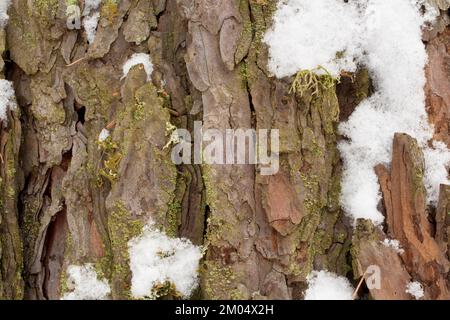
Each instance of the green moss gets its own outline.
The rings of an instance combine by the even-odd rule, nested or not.
[[[59,5],[59,0],[34,0],[34,6],[35,10],[33,10],[33,13],[38,15],[37,16],[39,17],[39,21],[43,24],[44,27],[54,24],[54,18],[56,15],[58,11]]]
[[[311,174],[300,173],[300,177],[306,190],[304,204],[305,208],[310,215],[319,215],[323,206],[320,200],[317,195],[320,191],[319,181],[317,175]]]
[[[121,201],[116,201],[115,208],[112,213],[108,218],[108,224],[109,230],[111,234],[111,242],[114,247],[119,247],[123,248],[127,247],[127,244],[130,239],[140,234],[142,231],[144,224],[139,220],[133,219],[129,211],[125,207]]]
[[[118,4],[119,0],[104,0],[102,4],[101,11],[101,15],[102,17],[106,17],[108,21],[112,24],[117,16],[119,12],[118,8]]]
[[[27,243],[32,243],[34,238],[36,238],[39,231],[39,224],[35,218],[39,208],[38,200],[29,198],[23,200],[24,207],[21,230],[22,228],[24,238],[28,240],[24,241]]]
[[[424,183],[424,168],[422,167],[416,167],[413,174],[414,174],[413,179],[413,185],[414,191],[415,193],[419,192],[423,192],[425,190]]]
[[[111,109],[111,106],[118,102],[120,95],[115,95],[120,89],[118,85],[119,83],[113,79],[112,79],[110,75],[112,71],[109,67],[105,67],[94,69],[83,62],[82,62],[71,68],[74,68],[73,72],[67,73],[65,75],[65,80],[74,90],[79,98],[86,107],[86,111],[85,118],[87,123],[92,123],[93,120],[97,120],[105,123],[108,121]]]
[[[224,241],[228,239],[231,241],[240,236],[236,233],[238,229],[234,226],[239,222],[227,219],[219,214],[218,212],[213,212],[207,219],[207,233],[204,241],[205,241],[205,247],[219,245]]]
[[[243,292],[240,290],[236,288],[236,289],[231,290],[230,295],[230,299],[233,300],[248,300],[248,296]]]
[[[249,79],[248,80],[249,74],[248,66],[247,62],[244,61],[240,66],[240,74],[242,81],[242,86],[245,90],[247,88]]]
[[[239,217],[231,216],[226,217],[220,213],[223,211],[223,207],[227,205],[227,201],[226,196],[218,190],[224,189],[219,181],[216,181],[212,176],[212,168],[206,165],[202,167],[202,175],[205,187],[205,202],[208,206],[210,210],[210,214],[207,220],[207,226],[206,235],[204,239],[204,244],[205,248],[212,246],[222,247],[224,241],[229,241],[231,242],[238,237],[238,230],[235,226],[239,223],[238,218]]]
[[[52,18],[55,15],[58,9],[59,5],[59,0],[34,0],[34,5],[36,9],[38,9],[39,14],[43,15],[46,14],[51,14]]]
[[[416,139],[409,138],[410,148],[409,156],[411,159],[413,172],[412,173],[412,193],[415,195],[421,194],[422,195],[426,194],[424,183],[424,174],[425,174],[424,170],[425,166],[423,153],[421,149],[418,144]]]
[[[67,271],[64,269],[62,269],[60,275],[60,286],[59,288],[60,292],[60,297],[64,296],[66,293],[70,291],[68,287],[68,278]]]
[[[67,232],[64,247],[64,260],[63,267],[61,271],[59,281],[60,297],[61,297],[66,293],[70,291],[67,284],[68,278],[67,271],[64,267],[66,266],[66,262],[67,258],[73,257],[75,253],[74,249],[75,250],[72,236],[70,232]]]
[[[107,139],[101,142],[98,142],[99,147],[103,152],[105,156],[105,160],[103,162],[103,167],[99,171],[99,175],[107,180],[111,183],[116,182],[119,178],[118,170],[123,156],[122,152],[121,152],[117,143],[113,141],[111,137],[108,137]]]
[[[347,235],[343,232],[339,232],[336,237],[336,241],[340,243],[344,243],[345,239],[346,241]]]
[[[164,283],[156,284],[152,287],[150,298],[155,299],[180,299],[182,298],[182,294],[178,291],[176,287],[173,283],[169,281],[165,281]]]
[[[159,89],[157,92],[158,98],[160,99],[161,105],[162,107],[166,108],[170,108],[172,105],[171,95],[166,91],[162,89]]]
[[[327,143],[327,149],[331,150],[335,149],[336,139],[336,125],[339,121],[340,109],[338,99],[335,90],[334,86],[328,90],[322,91],[321,95],[322,99],[317,99],[313,100],[313,104],[317,109],[320,113],[322,122],[321,124],[328,140]]]
[[[138,121],[143,120],[145,115],[144,102],[138,101],[136,104],[136,108],[133,113],[133,117],[135,121]]]
[[[355,81],[356,95],[356,99],[355,104],[357,105],[359,104],[369,96],[370,88],[371,84],[370,83],[370,77],[369,73],[367,69],[360,69],[356,74]]]
[[[186,95],[184,98],[184,104],[187,110],[190,111],[192,110],[194,104],[194,100],[192,96],[190,95]]]
[[[328,71],[321,67],[316,70],[306,70],[297,74],[290,90],[295,96],[288,99],[295,98],[300,106],[305,107],[298,110],[302,119],[301,128],[306,132],[301,132],[302,136],[301,145],[285,150],[289,152],[301,149],[300,160],[290,160],[286,168],[290,172],[291,178],[301,182],[295,184],[296,193],[303,196],[305,216],[290,236],[294,237],[292,253],[287,264],[287,272],[291,275],[301,277],[307,275],[313,268],[316,257],[323,255],[322,261],[326,261],[330,246],[336,241],[342,241],[342,237],[337,240],[333,238],[335,223],[339,214],[340,172],[333,173],[333,182],[329,184],[330,174],[325,168],[337,167],[339,160],[339,155],[336,149],[336,126],[339,120],[339,106],[334,86],[339,82],[339,78],[334,78]],[[251,34],[253,40],[245,60],[239,66],[238,72],[244,84],[251,86],[255,82],[270,76],[266,70],[267,54],[267,49],[262,40],[267,29],[271,25],[273,14],[276,9],[278,1],[262,0],[242,1],[238,0],[243,6],[240,10],[242,16],[243,28],[238,45],[239,50],[243,52],[247,49],[246,37]],[[203,173],[206,189],[207,204],[213,209],[208,224],[207,243],[219,245],[221,241],[228,239],[226,233],[222,238],[213,236],[219,230],[233,229],[233,222],[220,220],[215,213],[220,211],[221,189],[206,168]],[[286,134],[284,140],[289,141],[297,141],[299,133],[294,131]],[[246,10],[245,5],[249,3],[251,9],[249,24],[246,20]],[[220,296],[220,289],[213,292],[207,292],[212,296]],[[225,287],[230,293],[234,289]],[[236,53],[236,59],[241,56]],[[298,256],[302,257],[300,262]]]
[[[243,26],[237,45],[235,53],[235,63],[237,64],[246,56],[253,37],[253,27],[252,22],[250,16],[250,9],[247,0],[239,0],[239,10],[241,14],[242,20],[242,26]]]
[[[214,261],[209,260],[205,262],[202,272],[204,279],[204,285],[202,286],[204,298],[210,300],[217,300],[231,298],[231,293],[236,291],[236,289],[233,284],[235,279],[236,279],[236,275],[233,271],[229,266],[223,266],[218,263]]]
[[[130,292],[131,274],[129,265],[128,242],[133,238],[141,234],[144,226],[143,222],[134,218],[121,201],[117,201],[112,212],[108,217],[108,227],[112,249],[113,260],[112,271],[113,285],[116,294],[121,297],[130,297]],[[105,264],[109,263],[106,259]]]
[[[341,184],[341,175],[339,174],[334,174],[331,180],[330,188],[328,194],[327,202],[327,206],[330,211],[338,211],[340,207]]]
[[[170,137],[168,142],[167,143],[163,148],[163,150],[169,149],[171,145],[175,145],[179,143],[180,142],[178,134],[174,134],[178,128],[169,122],[166,122],[166,130],[165,128],[166,133],[166,137]]]
[[[168,213],[167,211],[166,220],[166,234],[170,237],[174,237],[178,236],[179,219],[181,216],[181,203],[179,200],[175,200],[173,203],[169,204]]]
[[[112,266],[112,258],[110,250],[109,251],[107,247],[106,250],[107,254],[94,263],[94,268],[98,277],[107,279],[111,278]]]
[[[277,5],[276,1],[268,0],[262,0],[260,1],[250,1],[252,20],[252,26],[254,34],[253,41],[251,46],[251,50],[256,54],[256,58],[261,53],[262,41],[264,37],[265,33],[269,26],[271,22],[274,13],[276,9]]]
[[[206,204],[211,208],[209,209],[213,210],[217,209],[217,196],[216,189],[213,184],[213,182],[211,178],[211,168],[206,165],[202,167],[202,173],[203,181],[205,186],[206,194]]]
[[[350,251],[352,258],[352,263],[353,273],[356,278],[360,276],[359,271],[358,261],[361,244],[364,243],[378,242],[382,239],[379,238],[379,233],[377,229],[370,220],[362,219],[358,219],[356,225],[352,241],[352,245]]]
[[[323,170],[324,166],[333,165],[338,160],[337,153],[331,152],[335,148],[335,144],[331,144],[329,149],[325,150],[319,146],[316,140],[314,132],[310,127],[305,127],[303,134],[303,143],[302,148],[306,151],[304,161],[313,164],[311,168],[302,171],[301,167],[298,163],[294,164],[298,169],[292,173],[295,175],[298,174],[304,188],[300,190],[304,197],[303,203],[307,216],[303,218],[298,228],[298,242],[304,244],[298,248],[306,252],[306,256],[303,262],[300,264],[294,260],[289,265],[289,271],[295,276],[304,277],[313,270],[314,262],[318,256],[322,256],[320,261],[327,266],[328,262],[328,250],[336,240],[334,237],[334,229],[339,213],[340,173],[333,174],[330,178],[328,173]],[[318,98],[314,100],[312,107],[319,111],[325,98],[322,94]],[[331,141],[335,141],[334,131],[329,133],[325,132],[325,138]],[[320,163],[325,156],[331,157],[330,162],[324,165],[314,163]],[[328,193],[324,195],[322,189],[328,184]],[[332,117],[326,117],[331,124],[334,121]],[[337,262],[332,261],[335,265]],[[335,156],[337,160],[333,160]]]

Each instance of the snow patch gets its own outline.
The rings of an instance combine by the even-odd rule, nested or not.
[[[65,293],[61,299],[64,300],[107,300],[111,291],[108,282],[104,279],[99,279],[95,270],[92,264],[86,264],[82,266],[72,265],[68,266],[67,272],[68,276],[67,283],[68,288],[73,291]]]
[[[353,295],[354,289],[350,283],[347,278],[339,276],[333,273],[326,271],[313,271],[307,278],[308,288],[305,292],[305,300],[353,300]]]
[[[87,16],[83,19],[83,25],[86,33],[86,37],[89,43],[90,44],[94,42],[99,19],[100,17],[100,12],[96,12],[91,15]]]
[[[110,131],[108,129],[104,128],[100,133],[98,139],[99,142],[103,142],[107,140],[106,139],[110,136]]]
[[[428,148],[424,149],[425,169],[424,178],[425,176],[425,184],[427,191],[428,197],[432,205],[436,206],[438,201],[439,195],[440,184],[449,184],[447,172],[447,167],[450,162],[450,152],[446,146],[443,142],[433,141],[433,148]]]
[[[268,44],[270,48],[269,70],[279,78],[292,75],[301,70],[315,70],[319,65],[328,70],[332,75],[337,76],[341,70],[356,71],[355,57],[361,54],[360,17],[356,7],[343,1],[331,0],[288,0],[279,2],[277,10],[273,20],[273,28],[267,31],[263,41]],[[346,53],[339,58],[339,53]]]
[[[381,243],[385,246],[394,249],[397,253],[402,254],[404,253],[404,251],[401,246],[399,241],[394,239],[386,239]]]
[[[432,149],[427,144],[433,135],[433,129],[428,122],[428,116],[425,109],[425,95],[423,89],[426,81],[424,70],[427,59],[425,48],[421,38],[423,25],[437,15],[428,5],[425,14],[421,13],[420,6],[424,4],[424,0],[356,0],[346,3],[340,0],[287,0],[279,3],[272,28],[266,34],[264,40],[269,46],[269,70],[278,77],[289,76],[303,70],[320,70],[319,66],[326,68],[336,77],[343,71],[354,72],[357,65],[365,65],[374,81],[375,93],[359,105],[347,121],[339,126],[340,133],[349,139],[338,144],[344,163],[341,198],[342,206],[347,214],[355,220],[359,218],[370,219],[377,225],[385,221],[377,206],[381,198],[379,184],[373,168],[379,164],[390,165],[392,154],[392,142],[395,132],[407,133],[416,139],[424,151],[426,161],[425,180],[429,203],[436,203],[440,183],[449,184],[446,167],[450,160],[450,151],[442,144],[435,144]]]
[[[5,27],[8,21],[9,17],[7,13],[8,8],[11,2],[10,0],[0,0],[0,28],[1,28]]]
[[[7,120],[7,111],[10,110],[16,110],[17,106],[15,95],[15,92],[13,87],[13,83],[7,80],[1,79],[0,80],[0,120],[6,122]]]
[[[424,290],[422,284],[416,281],[414,282],[410,282],[406,287],[406,288],[405,292],[411,295],[417,300],[421,299],[424,295]]]
[[[93,11],[99,10],[98,9],[102,0],[85,0],[84,3],[83,17],[88,15]]]
[[[198,284],[198,274],[199,262],[202,257],[201,248],[192,244],[188,239],[180,238],[170,238],[164,233],[156,229],[151,222],[144,229],[141,235],[129,241],[130,268],[132,273],[132,285],[131,289],[132,295],[136,298],[157,298],[152,289],[156,286],[169,282],[174,285],[175,289],[185,298],[189,298]]]
[[[153,71],[153,65],[150,58],[149,54],[141,53],[135,53],[124,63],[123,68],[123,74],[122,79],[126,77],[131,68],[136,65],[142,64],[147,74],[147,81],[151,81],[151,75]]]

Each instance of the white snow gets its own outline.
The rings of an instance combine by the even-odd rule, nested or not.
[[[450,153],[445,144],[441,142],[435,141],[433,143],[433,148],[426,148],[424,151],[425,165],[425,184],[430,202],[434,205],[436,205],[439,197],[439,185],[442,183],[448,184],[446,164],[448,165],[450,162]]]
[[[386,239],[381,243],[385,246],[394,249],[397,253],[402,254],[404,253],[404,248],[403,250],[399,241],[394,239]]]
[[[145,70],[147,74],[147,81],[151,80],[151,75],[153,71],[153,65],[151,61],[151,59],[149,55],[144,53],[135,53],[124,63],[123,68],[123,75],[122,79],[126,77],[131,68],[136,65],[143,64]]]
[[[94,42],[99,19],[100,17],[100,12],[96,12],[91,15],[84,17],[83,21],[83,25],[85,30],[87,39],[90,44]]]
[[[82,266],[70,265],[67,270],[68,279],[67,280],[67,285],[71,292],[65,293],[61,299],[64,300],[104,300],[109,298],[110,290],[111,292],[108,282],[104,279],[99,279],[95,270],[92,264],[86,264]]]
[[[110,135],[110,131],[108,129],[104,128],[104,130],[103,128],[99,135],[98,141],[100,142],[104,142]]]
[[[96,34],[98,23],[100,17],[100,13],[98,11],[99,5],[100,7],[101,0],[86,0],[84,5],[83,16],[83,25],[86,33],[86,37],[89,43],[90,44],[94,42]]]
[[[308,288],[305,292],[305,300],[353,300],[353,295],[354,289],[351,285],[347,278],[339,276],[333,273],[326,271],[313,271],[307,278]]]
[[[321,66],[325,68],[332,74],[336,76],[343,70],[354,71],[356,67],[353,57],[361,54],[360,25],[358,12],[356,7],[339,0],[289,0],[280,1],[275,15],[273,28],[266,33],[264,40],[270,47],[270,53],[269,70],[279,78],[292,75],[301,70],[311,70]],[[335,59],[338,52],[345,52],[345,56],[340,59]]]
[[[2,79],[0,79],[0,121],[7,121],[7,111],[10,110],[14,110],[18,107],[17,106],[13,84],[12,82]]]
[[[423,16],[419,8],[424,0],[356,0],[345,3],[340,0],[287,0],[281,2],[275,15],[273,28],[265,35],[270,55],[269,70],[279,77],[288,76],[305,69],[314,70],[321,66],[329,70],[333,75],[338,76],[342,71],[353,72],[358,64],[366,67],[374,81],[375,93],[359,105],[348,120],[340,125],[340,133],[350,139],[340,143],[339,147],[344,163],[341,200],[343,208],[350,217],[370,219],[376,224],[381,224],[384,218],[377,208],[381,196],[377,177],[373,168],[378,164],[389,165],[391,158],[393,135],[398,132],[406,133],[417,139],[424,152],[426,161],[425,180],[428,196],[428,202],[432,204],[436,202],[440,183],[450,183],[447,176],[446,166],[449,162],[450,151],[441,144],[436,145],[436,150],[428,148],[428,141],[432,138],[433,130],[428,121],[425,105],[424,85],[426,80],[424,70],[428,58],[421,38],[422,26],[436,14],[429,9]]]
[[[130,260],[130,268],[132,272],[132,285],[131,289],[132,295],[136,298],[157,298],[152,291],[155,285],[162,284],[169,281],[174,285],[176,290],[185,298],[189,298],[198,283],[198,274],[199,262],[202,257],[201,248],[194,245],[187,239],[179,238],[170,238],[162,232],[156,229],[151,222],[145,228],[141,235],[133,239],[128,243]]]
[[[421,299],[424,295],[424,290],[422,284],[416,281],[414,282],[410,282],[406,287],[406,288],[405,292],[410,294],[417,300]]]
[[[7,13],[8,8],[11,2],[10,0],[0,0],[0,28],[1,28],[5,27],[8,21],[9,17]]]
[[[429,28],[433,26],[432,25],[436,20],[440,13],[439,9],[439,5],[437,4],[435,0],[416,0],[416,5],[421,11],[423,7],[425,10],[425,12],[422,12],[425,23],[427,23]],[[449,0],[443,0],[446,1],[450,4]],[[414,0],[409,0],[412,1],[414,4]]]

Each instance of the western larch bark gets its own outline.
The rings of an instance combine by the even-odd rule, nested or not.
[[[4,78],[14,82],[18,108],[8,113],[8,121],[0,122],[0,299],[59,299],[67,289],[67,266],[93,263],[98,274],[110,281],[113,299],[131,299],[128,241],[140,233],[149,217],[170,236],[183,237],[206,249],[200,270],[200,285],[194,297],[208,299],[303,299],[307,275],[313,270],[325,269],[347,277],[357,284],[368,266],[378,264],[382,272],[382,290],[360,290],[359,296],[369,295],[377,299],[412,299],[403,289],[413,277],[425,284],[425,299],[449,299],[449,221],[450,194],[448,186],[442,186],[439,206],[435,209],[426,207],[423,180],[423,156],[413,138],[399,133],[394,139],[392,168],[376,167],[384,199],[379,207],[386,213],[386,227],[380,230],[367,221],[358,221],[356,228],[344,214],[339,201],[342,164],[337,146],[339,121],[347,119],[358,103],[371,94],[371,79],[364,69],[319,92],[291,93],[292,78],[276,79],[267,71],[268,51],[262,39],[276,7],[277,0],[127,0],[102,2],[96,38],[90,45],[83,30],[69,30],[66,25],[68,0],[14,0],[10,7],[8,25],[0,33],[1,68]],[[194,130],[194,121],[203,121],[204,129],[280,129],[280,171],[272,176],[261,175],[259,165],[174,165],[167,146],[173,127]],[[423,34],[430,59],[427,69],[427,107],[438,138],[450,147],[450,39],[448,1],[434,1],[442,14],[436,28]],[[135,52],[150,54],[154,67],[150,83],[142,65],[135,66],[122,80],[122,65]],[[399,240],[407,254],[401,256],[379,243],[388,235]],[[97,138],[105,127],[111,132],[111,139],[103,143]]]

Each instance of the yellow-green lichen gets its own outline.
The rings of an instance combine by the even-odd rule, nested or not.
[[[249,74],[248,65],[246,61],[243,61],[240,66],[240,74],[242,81],[242,86],[245,90],[247,88],[249,80]]]
[[[202,286],[203,294],[205,299],[211,300],[215,300],[226,299],[231,298],[231,293],[236,289],[234,286],[234,280],[236,280],[236,275],[233,271],[230,266],[222,266],[217,262],[209,260],[205,262],[202,272],[202,276],[204,277],[204,286]]]
[[[155,299],[180,299],[182,298],[182,294],[178,291],[175,285],[175,284],[170,281],[165,281],[164,283],[160,283],[156,284],[152,287],[150,298]]]
[[[114,208],[108,217],[108,227],[112,250],[113,259],[112,274],[113,282],[116,286],[112,285],[117,295],[123,297],[130,297],[130,289],[131,277],[129,263],[128,242],[133,238],[141,234],[144,226],[143,222],[132,216],[130,212],[121,201],[116,201]]]
[[[60,274],[59,285],[60,283],[59,289],[59,293],[60,297],[63,297],[66,293],[70,291],[69,287],[68,286],[68,278],[67,271],[64,269],[62,269]]]
[[[202,169],[202,173],[203,181],[205,186],[206,194],[206,203],[212,211],[213,210],[217,209],[217,193],[212,181],[211,174],[211,168],[208,166],[203,166]]]
[[[56,15],[59,5],[59,0],[34,0],[34,6],[37,10],[36,14],[37,12],[41,17],[47,16],[47,21],[48,21],[53,17]]]
[[[103,151],[105,159],[103,162],[103,167],[99,171],[100,176],[107,179],[111,184],[117,181],[119,177],[118,171],[123,155],[121,152],[117,143],[113,141],[111,137],[109,137],[103,141],[98,142],[100,149]],[[98,181],[101,183],[101,180]]]
[[[102,17],[106,17],[108,21],[112,24],[119,13],[118,4],[119,0],[104,0],[101,9],[101,15]]]
[[[335,87],[336,84],[339,83],[339,79],[332,76],[328,70],[321,66],[313,70],[303,70],[298,72],[295,76],[289,92],[297,94],[302,97],[307,93],[314,97],[319,95],[323,91],[327,91]]]
[[[166,234],[170,237],[175,237],[178,235],[179,219],[181,215],[181,208],[182,210],[181,204],[179,200],[175,200],[174,202],[169,204],[168,209],[168,211],[166,217]]]
[[[144,119],[145,113],[145,103],[141,101],[139,101],[136,103],[136,107],[133,113],[133,118],[135,121],[139,121]]]
[[[355,104],[357,105],[359,104],[369,96],[370,90],[370,77],[369,73],[367,69],[360,69],[356,74],[355,78],[356,98]]]
[[[169,93],[163,89],[159,89],[158,91],[157,89],[157,94],[163,108],[169,108],[172,106],[172,102],[171,97]]]

